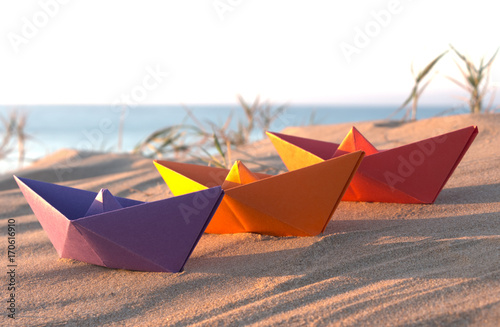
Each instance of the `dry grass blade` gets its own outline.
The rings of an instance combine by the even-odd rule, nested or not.
[[[12,143],[17,139],[18,164],[19,168],[23,166],[25,159],[25,145],[27,140],[31,138],[30,136],[25,133],[25,130],[27,122],[27,115],[14,110],[9,115],[8,119],[3,116],[0,116],[1,121],[4,129],[4,133],[0,145],[0,159],[5,159],[9,154],[13,152],[15,147]]]
[[[408,108],[401,121],[406,121],[410,116],[411,112],[411,120],[416,120],[416,115],[418,104],[419,99],[423,92],[426,88],[432,79],[431,76],[421,87],[420,84],[424,79],[430,72],[438,62],[448,51],[448,50],[442,53],[432,60],[423,70],[419,72],[415,78],[414,85],[410,94],[409,95],[398,109],[397,109],[386,119],[390,119],[393,117],[406,107],[412,102],[412,106]],[[413,64],[412,63],[411,68],[412,75],[414,76]]]
[[[412,90],[412,91],[408,97],[398,109],[393,113],[389,116],[389,118],[393,117],[393,116],[406,107],[417,94],[417,86],[414,86]]]
[[[469,99],[466,101],[469,106],[471,113],[480,113],[483,109],[482,103],[486,98],[487,94],[491,91],[489,85],[491,67],[498,53],[499,49],[496,50],[489,60],[485,63],[484,56],[481,60],[477,68],[468,57],[464,55],[451,45],[450,47],[465,66],[466,70],[462,69],[458,63],[456,63],[466,83],[461,83],[455,79],[448,77],[448,79],[462,88],[469,93]],[[492,103],[490,99],[490,103],[485,110],[487,112]]]
[[[196,126],[184,124],[179,125],[169,126],[154,132],[134,148],[133,153],[141,153],[148,156],[163,154],[168,152],[172,152],[176,153],[187,150],[190,147],[178,142],[190,136],[200,136],[205,139],[207,134]],[[153,153],[148,154],[146,150],[148,150]]]
[[[208,165],[212,165],[212,164],[220,168],[223,168],[227,169],[228,168],[225,159],[222,159],[225,161],[222,161],[217,158],[212,154],[205,149],[206,148],[201,148],[202,151],[205,155],[205,157],[194,155],[192,155],[192,157],[202,161],[208,164]]]
[[[187,115],[195,124],[201,131],[206,132],[205,127],[202,122],[201,123],[189,108],[183,104],[182,106],[183,108],[187,114]]]
[[[438,56],[425,67],[424,70],[419,73],[416,79],[417,83],[421,82],[423,78],[427,75],[436,64],[448,51],[448,50]]]
[[[469,92],[473,90],[472,89],[471,87],[460,82],[454,78],[450,77],[451,76],[446,76],[446,78],[454,83],[465,90]]]
[[[8,120],[7,120],[2,116],[0,117],[2,122],[2,123],[5,130],[4,135],[3,133],[2,138],[0,146],[0,159],[4,159],[12,152],[12,148],[10,144],[11,142],[12,136],[12,132],[10,128],[9,129],[10,124]]]
[[[430,80],[427,80],[429,81],[425,81],[427,82],[423,84],[423,85],[418,92],[418,96],[421,96],[423,92],[427,87],[430,83]]]
[[[220,143],[216,134],[215,132],[213,135],[214,140],[214,144],[217,151],[222,158],[224,163],[225,168],[226,167],[228,166],[228,162],[227,162],[225,153],[224,152],[221,147]],[[211,157],[213,157],[212,155]]]
[[[188,107],[183,106],[190,122],[174,126],[169,126],[154,132],[136,146],[133,152],[158,156],[174,151],[177,155],[180,151],[183,156],[187,154],[191,157],[221,167],[228,168],[231,163],[231,146],[237,146],[249,143],[255,129],[262,129],[262,136],[270,126],[285,110],[285,105],[275,108],[268,102],[261,102],[259,97],[255,98],[251,105],[239,94],[237,97],[243,111],[243,117],[235,125],[232,120],[234,112],[230,113],[222,126],[210,120],[201,122]]]
[[[22,114],[21,114],[18,119],[17,125],[16,128],[16,132],[18,143],[18,166],[22,168],[25,158],[25,144],[27,137],[27,136],[24,130],[26,125],[27,119],[26,115]]]
[[[11,152],[8,149],[10,143],[13,135],[12,120],[12,116],[8,121],[5,117],[1,116],[0,116],[2,123],[3,126],[5,130],[4,134],[2,138],[2,141],[0,145],[0,154],[6,154],[6,152]]]

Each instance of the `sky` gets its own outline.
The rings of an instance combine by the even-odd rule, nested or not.
[[[495,1],[430,1],[424,0],[344,1],[194,0],[190,1],[124,0],[56,0],[20,1],[0,0],[0,105],[54,104],[228,104],[235,103],[238,94],[250,100],[258,95],[275,103],[304,104],[310,103],[345,104],[401,104],[413,86],[412,67],[417,71],[452,45],[478,63],[482,56],[490,57],[500,45],[498,12]],[[461,79],[454,54],[449,51],[432,72],[433,79],[421,97],[421,104],[458,105],[464,93],[445,76]],[[493,65],[491,83],[500,87],[500,59]]]

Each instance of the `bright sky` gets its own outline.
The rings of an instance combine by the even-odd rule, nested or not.
[[[400,104],[410,91],[413,81],[410,68],[413,61],[416,71],[423,67],[451,44],[477,61],[483,56],[491,56],[500,44],[497,2],[489,0],[470,1],[390,0],[329,1],[259,0],[198,0],[194,1],[128,0],[58,0],[18,1],[0,0],[0,104],[103,104],[121,102],[152,104],[236,103],[236,95],[241,94],[250,100],[258,94],[276,103]],[[448,53],[436,67],[438,72],[422,97],[422,103],[457,104],[460,88],[446,79],[447,75],[460,78],[453,53]],[[493,66],[492,82],[500,87],[500,57]]]

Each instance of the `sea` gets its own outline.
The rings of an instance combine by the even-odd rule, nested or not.
[[[244,111],[239,105],[196,105],[187,107],[183,105],[151,105],[133,106],[87,105],[47,105],[7,106],[0,106],[0,116],[4,121],[13,112],[27,116],[24,131],[26,135],[25,148],[26,157],[23,165],[28,165],[37,159],[64,148],[70,148],[86,151],[119,152],[130,152],[151,134],[160,129],[181,124],[194,125],[201,124],[205,126],[223,126],[231,115],[229,128],[236,129],[239,122],[246,122]],[[279,131],[288,126],[300,126],[387,119],[398,107],[394,105],[350,105],[303,104],[299,105],[287,105],[282,113],[271,124],[269,130]],[[465,113],[465,109],[451,110],[446,106],[420,106],[417,113],[417,120],[442,115]],[[7,173],[18,168],[17,143],[11,142],[11,153],[0,160],[0,173]],[[262,131],[255,130],[250,138],[255,141],[263,137]],[[0,136],[5,135],[5,125],[3,122],[0,126]],[[400,119],[404,112],[400,112],[394,119]]]

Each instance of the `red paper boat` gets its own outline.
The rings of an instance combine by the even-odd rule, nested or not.
[[[223,197],[224,192],[218,187],[194,193],[153,202],[144,202],[112,196],[110,192],[104,189],[97,193],[18,177],[14,176],[23,194],[61,258],[69,258],[105,267],[157,272],[177,272],[181,270],[195,247]],[[181,210],[185,208],[195,208],[196,213],[186,217]],[[201,197],[204,201],[204,206],[198,205]]]
[[[342,200],[349,201],[360,201],[406,203],[434,203],[438,195],[470,146],[478,133],[477,126],[471,126],[466,128],[388,150],[378,150],[353,127],[341,144],[332,143],[277,133],[267,133],[283,161],[289,170],[294,170],[354,151],[361,150],[365,151],[366,155],[350,184]]]

